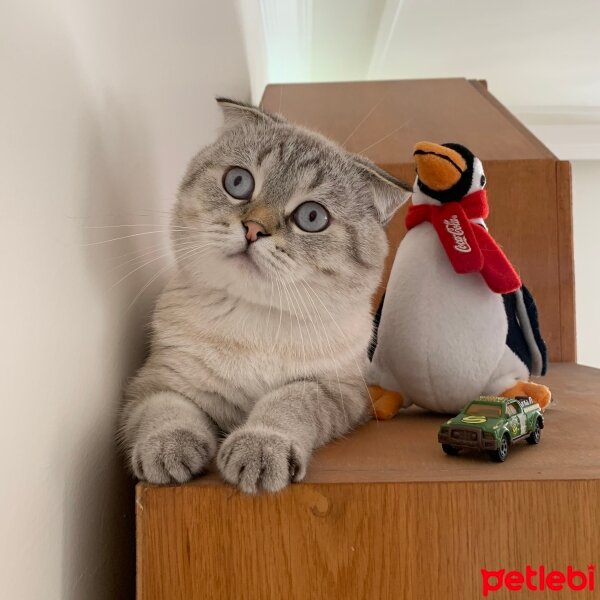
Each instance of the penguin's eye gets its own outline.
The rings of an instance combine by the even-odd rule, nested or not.
[[[485,186],[486,180],[486,178],[484,174],[482,174],[481,177],[480,181],[480,185],[481,187]]]

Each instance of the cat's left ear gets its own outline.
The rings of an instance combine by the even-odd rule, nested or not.
[[[283,119],[276,115],[267,112],[257,107],[235,100],[223,97],[217,97],[216,100],[220,107],[223,113],[226,128],[247,124],[257,124],[261,122],[283,122]]]
[[[407,184],[397,179],[382,169],[378,167],[371,161],[361,156],[353,156],[354,164],[357,166],[362,177],[366,179],[372,187],[374,195],[374,203],[379,219],[382,224],[387,224],[390,220],[398,208],[404,204],[410,197],[412,193],[412,188]]]

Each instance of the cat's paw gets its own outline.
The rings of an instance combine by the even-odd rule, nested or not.
[[[133,448],[131,456],[131,464],[133,472],[138,478],[155,484],[182,483],[188,481],[203,471],[216,452],[216,441],[204,431],[197,431],[184,427],[176,427],[152,432],[138,439]]]
[[[296,442],[283,434],[273,430],[249,428],[244,427],[233,432],[223,443],[217,457],[217,465],[225,480],[237,486],[246,493],[255,493],[262,491],[276,492],[287,486],[290,482],[299,481],[305,476],[308,458]]]

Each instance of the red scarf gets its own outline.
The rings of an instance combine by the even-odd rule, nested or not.
[[[408,230],[426,221],[432,222],[446,253],[456,272],[463,273],[480,272],[488,286],[494,292],[503,294],[512,292],[521,287],[520,278],[506,256],[485,228],[471,222],[470,219],[485,218],[490,214],[485,189],[466,196],[459,201],[436,205],[423,204],[410,206],[405,222]]]

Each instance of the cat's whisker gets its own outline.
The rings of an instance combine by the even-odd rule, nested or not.
[[[157,261],[165,258],[170,255],[170,251],[161,254],[158,256],[144,262],[140,265],[130,271],[114,283],[113,283],[109,289],[112,289],[138,271],[153,263]]]
[[[172,251],[170,250],[158,256],[144,262],[144,263],[130,271],[111,286],[110,290],[111,289],[120,283],[125,280],[136,272],[157,261],[170,256]],[[212,244],[207,244],[195,249],[202,249]]]
[[[293,318],[294,313],[286,283],[282,278],[281,282],[283,291],[286,297],[287,305],[287,311],[290,316],[289,320],[290,328],[289,334],[290,340],[294,338],[293,331]]]
[[[172,209],[168,210],[163,210],[146,208],[139,211],[122,211],[118,213],[114,213],[109,216],[113,217],[118,216],[132,217],[130,216],[141,217],[154,217],[158,219],[162,218],[171,220],[173,216],[173,212]]]
[[[141,248],[137,248],[128,252],[109,258],[109,260],[116,260],[133,256],[131,255],[139,256],[157,249],[162,249],[166,247],[176,247],[183,244],[193,243],[198,241],[198,236],[192,232],[191,234],[187,234],[174,241],[167,238],[159,239],[150,245],[145,245]]]
[[[186,241],[182,241],[175,243],[167,244],[159,244],[150,249],[146,249],[146,251],[140,253],[136,250],[119,257],[117,258],[123,258],[132,254],[137,254],[134,257],[117,265],[112,266],[110,270],[111,271],[117,270],[127,265],[138,261],[151,254],[162,251],[167,247],[171,250],[178,248],[186,247],[197,243],[197,240]]]
[[[312,291],[313,294],[323,307],[342,336],[345,341],[348,341],[348,339],[344,332],[335,319],[327,307],[323,302],[317,293],[308,282],[304,281],[302,283],[306,285],[308,290]],[[355,358],[354,362],[357,368],[358,374],[361,379],[363,383],[365,388],[374,413],[375,415],[374,407],[374,403],[369,390],[367,382],[364,378],[362,370]]]
[[[208,243],[191,249],[197,252],[191,256],[180,256],[180,251],[179,249],[174,252],[175,256],[177,260],[181,260],[184,258],[192,259],[191,258],[209,253],[213,248],[217,247],[217,245],[213,243]],[[187,248],[182,248],[181,251],[187,254]]]
[[[303,313],[303,320],[306,321],[306,316],[309,319],[315,332],[315,337],[311,342],[311,349],[314,353],[316,349],[315,347],[316,339],[318,339],[319,333],[316,328],[315,322],[311,313],[307,306],[301,293],[295,281],[291,279],[291,283],[295,290],[297,298],[301,301],[304,308],[306,312],[302,311]]]
[[[300,322],[299,309],[299,302],[297,305],[296,300],[298,300],[294,297],[293,290],[288,286],[290,297],[294,299],[294,310],[295,316],[298,326],[299,335],[300,335],[302,354],[302,358],[305,366],[307,362],[306,355],[306,349],[303,331],[303,327]]]
[[[341,144],[342,147],[345,147],[347,143],[358,130],[368,119],[373,113],[376,109],[390,94],[384,94],[373,106],[367,113],[358,123],[355,127]]]
[[[174,229],[175,230],[190,230],[199,231],[199,229],[191,227],[175,225],[148,223],[141,223],[139,224],[126,224],[104,225],[87,225],[83,227],[86,229],[108,229],[123,228],[146,227],[154,227],[152,228],[163,227],[167,231]]]
[[[137,301],[145,291],[157,278],[169,268],[173,267],[171,264],[167,264],[156,273],[140,290],[133,299],[125,311],[128,312],[132,308]]]
[[[276,347],[278,342],[282,323],[283,315],[283,301],[281,291],[281,286],[280,284],[281,278],[277,272],[275,272],[275,277],[276,277],[275,281],[277,286],[279,298],[279,321],[275,336],[274,337],[274,341],[273,345],[271,349],[271,353],[273,353]]]
[[[344,397],[341,384],[341,380],[339,375],[338,362],[335,357],[335,353],[328,334],[327,335],[327,330],[319,312],[313,302],[313,306],[316,314],[321,322],[322,328],[327,341],[330,353],[330,359],[332,360],[336,375],[340,397],[340,401],[346,420],[348,420]],[[286,269],[283,267],[285,273],[289,276],[292,283],[294,282],[291,271]],[[301,279],[299,283],[303,283]],[[306,297],[310,298],[310,294]]]
[[[332,345],[331,340],[327,332],[327,329],[321,317],[320,312],[312,300],[309,293],[307,296],[311,301],[315,311],[315,313],[319,319],[327,342],[330,354],[336,374],[337,381],[341,404],[343,408],[346,419],[348,420],[348,416],[346,411],[339,373],[338,366],[338,362],[335,357],[335,353]],[[300,279],[300,284],[304,285],[306,283]],[[308,289],[304,286],[307,291],[308,293]]]
[[[392,136],[405,127],[412,120],[408,118],[404,123],[387,134],[375,142],[362,149],[357,152],[357,154],[364,154],[368,150],[374,147],[385,140]]]
[[[271,285],[270,295],[269,298],[269,308],[267,316],[267,325],[270,326],[270,318],[273,306],[272,301],[273,301],[274,285],[274,275],[269,272],[269,277]]]
[[[168,269],[173,267],[173,265],[169,263],[160,269],[141,289],[136,295],[132,301],[127,308],[126,311],[127,313],[133,306],[149,286],[163,273]],[[198,249],[194,248],[187,251],[183,256],[179,257],[179,260],[183,260],[185,258],[195,254]]]
[[[114,261],[128,257],[134,256],[134,259],[139,256],[143,256],[140,252],[146,253],[148,252],[160,250],[168,246],[169,242],[167,239],[165,239],[154,244],[150,246],[146,246],[141,249],[135,249],[125,253],[115,256],[109,257],[108,260],[110,261]],[[113,269],[117,268],[123,265],[116,265]],[[122,264],[127,264],[128,260],[127,262]]]
[[[83,246],[94,246],[141,236],[145,236],[155,234],[168,234],[172,232],[183,234],[188,234],[196,232],[200,233],[204,231],[202,228],[182,227],[175,225],[170,225],[159,228],[155,228],[150,231],[138,232],[127,235],[112,238],[83,244]],[[205,221],[204,224],[214,225],[214,222],[210,221]]]
[[[314,355],[315,351],[315,344],[319,337],[319,333],[316,327],[315,322],[297,286],[295,281],[292,278],[291,283],[293,285],[296,292],[296,296],[299,301],[301,301],[306,311],[306,313],[303,312],[303,321],[306,322],[306,315],[309,318],[315,333],[315,337],[311,343],[311,349]],[[306,388],[306,378],[304,378],[303,395],[303,399],[305,394]],[[337,372],[337,367],[335,364],[335,358],[334,360],[334,368],[336,368],[336,374]],[[343,404],[343,397],[342,399],[342,406]]]
[[[126,236],[122,236],[100,241],[83,244],[83,246],[93,246],[105,244],[116,241],[142,236],[154,234],[161,234],[168,233],[169,230],[163,229],[159,230],[156,230],[144,232],[140,232],[132,234]]]

